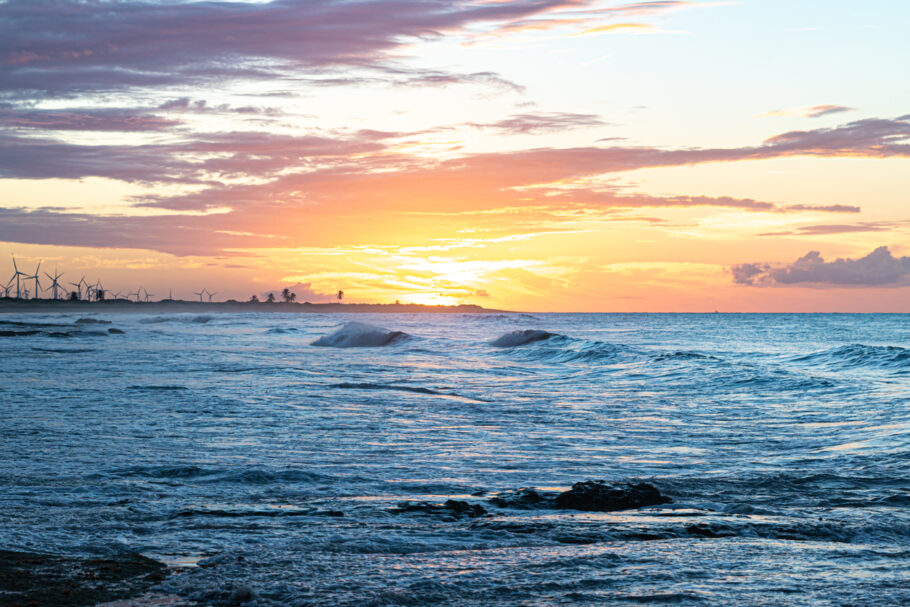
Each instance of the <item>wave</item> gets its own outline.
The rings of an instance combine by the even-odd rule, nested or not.
[[[280,334],[299,333],[300,331],[299,329],[291,327],[274,327],[266,330],[265,333],[268,334]]]
[[[143,391],[179,391],[188,390],[187,387],[179,385],[129,385],[126,390]]]
[[[839,369],[866,368],[891,369],[901,371],[910,371],[910,349],[896,346],[872,346],[860,344],[853,344],[825,350],[792,359],[794,362],[821,365]]]
[[[139,478],[197,480],[203,482],[223,482],[250,485],[264,485],[274,483],[284,483],[307,482],[315,483],[337,480],[336,477],[296,468],[265,469],[261,468],[249,468],[241,470],[222,469],[192,465],[178,465],[174,466],[135,466],[117,470],[113,473],[118,477],[129,478],[134,477]]]
[[[158,316],[140,319],[139,322],[145,324],[157,324],[171,322],[189,323],[204,324],[210,322],[213,318],[212,316],[204,315],[199,315],[197,316]]]
[[[507,350],[514,356],[530,361],[553,363],[578,363],[614,362],[634,352],[625,346],[603,342],[580,339],[541,330],[529,329],[506,333],[489,344]]]
[[[391,390],[412,392],[416,393],[434,395],[449,395],[447,394],[427,388],[388,384],[364,383],[341,383],[328,386],[332,388],[345,389],[380,390]]]
[[[493,347],[506,348],[517,347],[562,336],[558,334],[536,329],[528,329],[524,330],[517,330],[504,334],[490,343]]]
[[[310,345],[322,347],[348,348],[353,347],[378,347],[387,346],[410,338],[409,334],[399,331],[390,331],[386,329],[365,323],[352,321],[345,324],[337,330],[314,341]]]
[[[693,351],[672,351],[670,352],[665,352],[655,355],[653,360],[657,362],[678,361],[691,361],[695,360],[710,361],[721,361],[723,360],[715,356]]]

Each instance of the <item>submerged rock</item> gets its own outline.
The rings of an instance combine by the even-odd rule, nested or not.
[[[90,318],[80,318],[74,322],[77,324],[112,324],[112,321],[100,319]]]
[[[463,501],[451,499],[442,504],[433,504],[426,502],[400,502],[397,507],[390,509],[393,514],[397,514],[417,512],[438,515],[445,515],[457,517],[466,516],[471,518],[475,518],[487,515],[487,511],[483,507],[478,504],[473,504]]]
[[[603,512],[632,509],[659,504],[672,503],[672,499],[661,494],[657,488],[647,483],[636,483],[610,484],[603,481],[586,481],[574,484],[570,490],[561,493],[540,491],[528,488],[500,493],[490,498],[489,502],[497,507],[527,510],[542,509],[562,509],[586,511],[599,511]]]
[[[249,586],[240,586],[235,588],[229,598],[230,601],[236,603],[246,603],[258,599],[259,597],[257,592]]]
[[[602,481],[586,481],[573,484],[571,489],[558,495],[553,502],[553,507],[559,509],[568,509],[584,511],[595,511],[604,512],[633,509],[672,502],[671,499],[661,494],[657,488],[648,483],[612,485]]]
[[[36,335],[40,332],[36,330],[23,330],[19,331],[11,330],[0,330],[0,337],[15,337]]]
[[[516,491],[502,493],[490,499],[490,502],[499,507],[522,509],[529,509],[545,507],[550,507],[550,502],[553,498],[547,498],[533,489],[523,488]]]
[[[115,328],[109,328],[108,331],[109,334],[126,334],[123,330]]]
[[[128,599],[143,594],[153,585],[163,580],[166,572],[165,565],[137,554],[126,554],[105,558],[69,558],[60,556],[7,551],[0,551],[0,596],[6,604],[65,607],[91,606],[120,599]]]

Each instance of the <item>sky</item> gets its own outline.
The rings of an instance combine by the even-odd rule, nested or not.
[[[910,48],[910,3],[887,0],[778,0],[617,2],[606,0],[324,0],[214,1],[0,0],[0,284],[13,272],[11,253],[25,271],[58,269],[68,281],[99,281],[112,293],[146,292],[190,300],[203,288],[240,301],[294,284],[299,301],[325,302],[344,289],[345,301],[480,305],[500,309],[578,312],[910,312],[910,78],[905,77]]]

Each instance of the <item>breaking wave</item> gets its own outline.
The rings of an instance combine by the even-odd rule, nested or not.
[[[511,354],[525,360],[552,363],[573,363],[582,362],[591,363],[616,361],[625,355],[632,354],[633,350],[629,347],[603,342],[580,339],[536,329],[509,332],[494,340],[490,345],[508,350]]]
[[[399,331],[390,331],[384,328],[360,322],[353,321],[345,324],[337,330],[314,341],[310,345],[322,347],[348,348],[353,347],[378,347],[387,346],[410,338],[409,334]]]
[[[145,324],[157,324],[171,322],[204,324],[209,322],[212,320],[212,316],[202,315],[196,316],[158,316],[140,319],[139,322]]]
[[[536,342],[547,340],[556,337],[562,337],[557,334],[541,330],[529,329],[524,330],[517,330],[504,334],[490,343],[493,347],[508,348],[521,346]]]
[[[826,366],[832,368],[839,369],[872,368],[901,371],[910,371],[910,349],[894,346],[872,346],[860,344],[852,344],[817,352],[793,359],[795,362]]]

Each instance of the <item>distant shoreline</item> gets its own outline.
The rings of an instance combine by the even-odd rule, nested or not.
[[[92,302],[64,300],[0,298],[0,313],[217,313],[259,312],[272,313],[449,313],[474,314],[509,313],[504,310],[487,309],[477,305],[469,304],[452,305],[392,304],[319,303],[274,302],[276,303],[231,301],[225,302],[199,302],[179,300],[169,300],[154,302],[137,302],[121,299]]]

